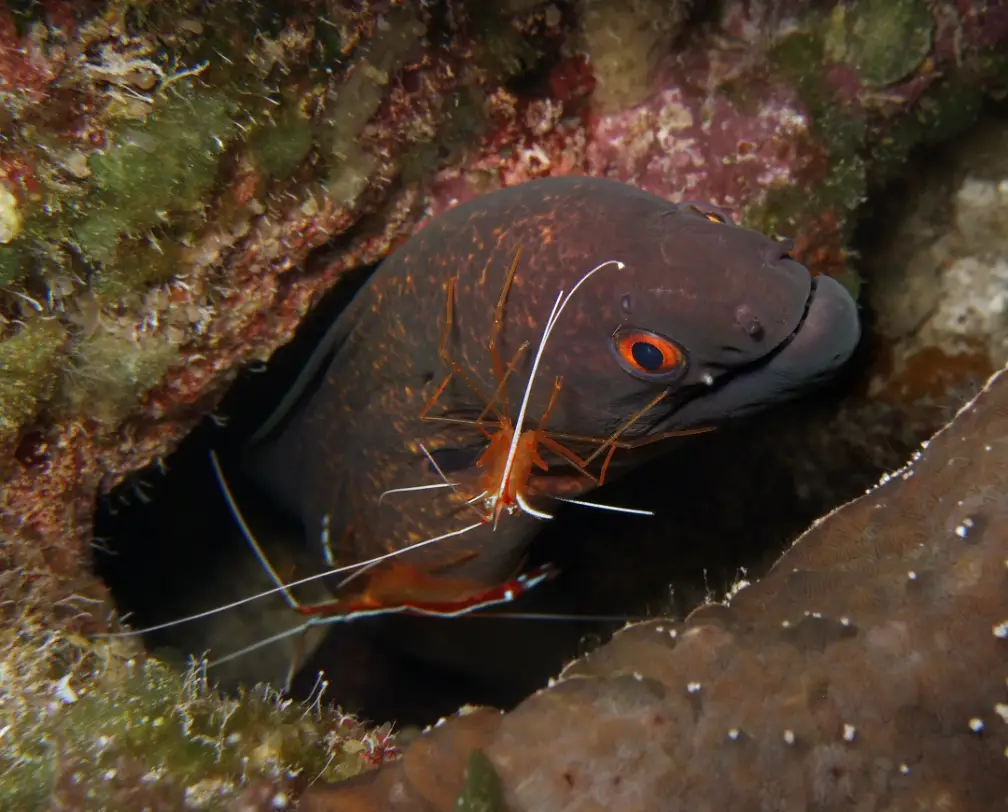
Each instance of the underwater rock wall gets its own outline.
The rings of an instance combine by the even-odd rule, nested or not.
[[[1000,373],[904,468],[885,478],[876,488],[816,522],[757,584],[740,584],[729,600],[700,607],[683,622],[656,620],[628,626],[603,647],[569,665],[557,680],[502,717],[490,710],[453,718],[407,749],[401,761],[333,788],[312,788],[302,799],[301,810],[384,809],[424,812],[462,808],[541,812],[574,808],[638,812],[650,810],[921,809],[992,810],[1008,797],[1008,431],[1008,374]],[[454,803],[489,787],[498,797],[483,807]]]

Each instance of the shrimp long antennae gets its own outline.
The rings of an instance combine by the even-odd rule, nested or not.
[[[481,521],[457,530],[415,543],[368,560],[338,567],[285,583],[274,568],[249,527],[228,485],[215,452],[210,451],[212,465],[230,511],[238,524],[246,541],[276,586],[249,596],[197,613],[140,629],[95,634],[95,638],[119,638],[151,633],[206,618],[253,602],[275,594],[281,594],[289,605],[296,608],[298,604],[288,590],[301,585],[342,573],[353,573],[391,559],[410,551],[467,533],[486,523]]]
[[[626,266],[623,262],[616,260],[609,260],[598,265],[583,275],[565,297],[561,290],[552,309],[531,367],[526,388],[515,425],[503,475],[496,495],[495,506],[502,504],[506,487],[514,461],[536,374],[548,340],[560,315],[581,285],[597,272],[608,265],[615,265],[620,271]],[[495,529],[500,512],[495,509],[494,524]]]

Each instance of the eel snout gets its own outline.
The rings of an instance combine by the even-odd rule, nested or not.
[[[677,409],[672,420],[674,427],[685,426],[711,419],[711,415],[737,415],[762,409],[771,404],[797,396],[810,387],[828,378],[851,357],[859,341],[861,332],[857,304],[847,289],[831,277],[821,275],[813,278],[803,314],[790,336],[765,358],[724,381],[722,385],[687,402]]]

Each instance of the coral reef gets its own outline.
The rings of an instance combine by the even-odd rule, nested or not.
[[[64,809],[281,809],[312,780],[335,780],[358,773],[392,754],[388,728],[368,728],[324,703],[324,682],[305,705],[281,698],[270,686],[258,685],[229,698],[212,689],[203,664],[192,664],[182,673],[142,654],[133,642],[94,643],[87,634],[95,629],[88,612],[102,602],[84,594],[70,594],[55,607],[39,604],[51,588],[42,590],[37,577],[12,569],[3,574],[4,605],[0,649],[0,804],[5,810]]]
[[[876,371],[869,394],[896,402],[918,401],[925,395],[937,399],[949,388],[966,383],[969,375],[981,377],[1008,362],[1008,321],[1005,298],[1008,281],[1008,154],[1004,139],[1006,120],[1002,116],[989,122],[958,147],[954,154],[937,163],[928,183],[913,183],[910,209],[894,225],[891,238],[865,263],[873,281],[867,299],[878,316],[880,336],[889,351],[886,366]]]
[[[868,493],[816,522],[757,584],[740,584],[726,602],[701,606],[682,623],[658,620],[628,626],[606,645],[568,666],[557,681],[505,715],[455,718],[408,748],[401,761],[336,788],[315,787],[302,796],[302,810],[383,809],[449,810],[475,771],[460,740],[482,750],[499,776],[508,810],[541,810],[590,807],[610,810],[844,808],[855,801],[863,809],[921,808],[992,809],[1008,794],[1008,701],[1003,666],[1008,636],[1008,528],[1004,485],[1008,474],[1008,374],[1000,373],[909,464]]]
[[[856,284],[847,247],[856,206],[918,144],[946,137],[971,123],[986,95],[1006,86],[1008,14],[1003,2],[725,2],[717,14],[683,26],[685,3],[668,4],[652,28],[632,19],[654,3],[624,2],[625,37],[614,55],[601,33],[603,1],[488,4],[455,0],[418,4],[380,0],[358,4],[311,0],[294,6],[258,0],[144,2],[131,0],[0,4],[0,567],[29,578],[31,600],[9,580],[0,585],[4,605],[32,613],[29,631],[5,642],[9,662],[28,666],[38,651],[59,648],[61,670],[3,682],[2,715],[29,699],[36,714],[53,703],[40,698],[69,674],[62,696],[101,696],[112,706],[143,695],[144,680],[168,680],[165,696],[189,697],[211,717],[228,705],[147,666],[114,665],[80,636],[102,624],[57,610],[74,593],[98,602],[104,593],[89,569],[95,501],[130,474],[164,458],[216,404],[243,364],[265,359],[290,337],[313,302],[347,270],[375,263],[427,216],[488,189],[543,175],[583,172],[619,178],[671,198],[702,198],[738,212],[748,225],[794,235],[805,263]],[[37,798],[39,773],[12,749],[15,716],[0,715],[0,759],[14,767],[0,781],[11,809]],[[241,771],[214,768],[203,777],[173,776],[163,798],[198,781],[239,782]],[[92,803],[74,792],[99,780],[89,761],[68,772],[67,803]],[[83,703],[81,729],[90,736],[96,723]],[[137,767],[127,760],[114,775],[135,776]],[[270,780],[263,802],[286,789]]]

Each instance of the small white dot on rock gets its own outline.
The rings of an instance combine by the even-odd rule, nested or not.
[[[118,771],[114,768],[110,768],[104,772],[102,777],[104,781],[110,781],[116,777]]]
[[[917,575],[915,571],[911,570],[912,571],[908,571],[907,575],[908,579],[912,581],[917,579]]]
[[[795,741],[795,733],[789,729],[784,732],[783,738],[786,744],[793,745]]]
[[[634,672],[633,674],[633,678],[638,681],[642,681],[643,680],[643,676],[644,675],[639,672]]]
[[[995,706],[995,711],[998,716],[1006,723],[1008,723],[1008,704],[1004,703],[997,703]]]
[[[899,767],[900,774],[907,775],[910,773],[910,769],[908,765],[904,763],[903,762]]]
[[[655,628],[656,632],[661,633],[665,632],[665,628],[662,626],[656,626]]]
[[[850,620],[847,616],[842,616],[840,619],[840,624],[845,627],[851,626],[850,625]]]
[[[781,627],[784,628],[790,628],[791,624],[789,620],[785,620],[781,622]]]
[[[731,728],[728,733],[728,738],[733,741],[736,741],[740,736],[740,730],[737,728]]]
[[[978,717],[974,717],[970,719],[968,724],[971,731],[978,733],[982,732],[984,728],[984,724],[983,720]]]
[[[1008,639],[1008,619],[1000,623],[993,626],[992,629],[994,636],[1000,639]]]
[[[690,681],[687,685],[687,691],[690,693],[696,693],[700,691],[702,686],[700,682],[696,681]]]
[[[273,798],[271,802],[274,809],[286,809],[289,804],[289,798],[286,793],[278,792]]]
[[[855,738],[856,734],[856,726],[849,724],[844,724],[843,729],[843,737],[845,741],[849,742],[853,742]]]

